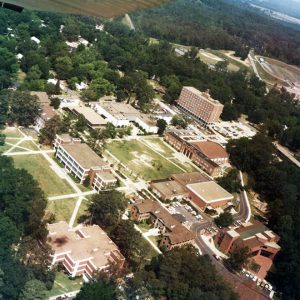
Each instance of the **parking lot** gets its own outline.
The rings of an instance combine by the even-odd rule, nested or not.
[[[172,203],[171,203],[168,208],[169,212],[174,215],[181,215],[183,223],[190,226],[191,225],[194,223],[199,222],[205,222],[205,220],[202,215],[195,211],[192,207],[187,204],[179,203],[181,202],[177,201]]]
[[[256,283],[256,285],[263,289],[267,291],[272,292],[273,288],[272,285],[265,280],[262,280],[260,279],[256,276],[250,272],[244,269],[243,269],[241,273],[242,273],[241,275],[246,277],[247,279],[251,280]]]

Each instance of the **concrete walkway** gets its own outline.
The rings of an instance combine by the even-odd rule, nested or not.
[[[84,197],[98,193],[94,190],[93,190],[91,191],[90,191],[78,193],[69,194],[56,196],[48,197],[48,200],[51,201],[61,200],[70,198],[83,197]]]
[[[6,151],[3,155],[8,156],[12,156],[27,155],[44,154],[56,153],[55,152],[54,150],[32,150],[28,149],[28,151],[20,152],[11,152],[7,153]],[[28,148],[25,148],[17,146],[19,148],[26,149]],[[14,148],[16,148],[15,146]]]
[[[141,229],[135,224],[134,223],[134,228],[142,234],[143,238],[147,240],[151,245],[157,253],[162,254],[162,252],[160,250],[146,234],[145,236],[145,232],[144,234]]]

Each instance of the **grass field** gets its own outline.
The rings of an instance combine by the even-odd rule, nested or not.
[[[2,133],[6,135],[6,137],[17,138],[22,138],[23,136],[17,128],[12,127],[8,127],[3,130],[1,130],[1,134]]]
[[[64,273],[62,272],[57,272],[55,278],[54,284],[52,289],[51,289],[49,293],[49,297],[55,296],[63,294],[74,291],[80,290],[81,286],[82,286],[83,282],[81,278],[71,279]]]
[[[74,223],[74,226],[76,226],[81,222],[79,222],[80,217],[84,216],[85,215],[89,215],[88,211],[87,211],[90,204],[90,200],[83,199],[80,206],[79,210]]]
[[[46,215],[50,214],[54,215],[55,219],[55,222],[64,221],[69,222],[76,204],[76,202],[78,198],[71,198],[67,199],[57,200],[52,201],[48,201],[47,207],[46,210]]]
[[[182,173],[183,171],[175,165],[170,162],[165,158],[158,154],[142,143],[136,140],[130,141],[116,141],[112,142],[107,145],[107,150],[121,161],[125,165],[130,169],[137,175],[146,180],[162,179],[167,178],[174,173]]]
[[[19,146],[22,147],[32,150],[37,151],[40,149],[31,141],[25,141],[21,143],[20,142]]]
[[[178,162],[178,160],[173,158],[171,159],[169,159],[185,170],[187,171],[185,172],[195,172],[199,170],[191,164],[189,163],[184,163]]]
[[[300,68],[285,63],[277,60],[266,57],[255,56],[259,59],[263,57],[264,61],[264,62],[259,63],[264,70],[264,71],[274,78],[283,81],[298,82],[300,81]]]
[[[173,155],[175,151],[170,147],[160,138],[155,137],[153,138],[147,138],[143,139],[143,142],[147,144],[149,147],[154,149],[164,156],[169,157],[173,156]]]
[[[50,168],[48,163],[42,156],[38,155],[21,155],[19,156],[13,156],[15,167],[22,168],[26,170],[39,182],[40,186],[43,190],[47,196],[54,196],[72,193],[74,193],[73,189],[71,188],[65,180],[58,177],[54,171]]]

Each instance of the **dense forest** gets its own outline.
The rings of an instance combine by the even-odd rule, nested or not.
[[[280,160],[276,154],[276,149],[268,138],[260,134],[251,139],[243,138],[229,143],[227,149],[230,154],[231,161],[237,168],[248,173],[249,177],[248,187],[253,189],[260,194],[261,198],[267,201],[269,209],[269,225],[280,237],[280,241],[281,251],[275,259],[274,264],[268,275],[268,279],[275,283],[280,292],[282,292],[282,299],[299,299],[300,295],[299,283],[300,265],[300,248],[299,237],[300,221],[299,217],[300,213],[300,199],[299,195],[300,187],[300,170],[289,162]]]
[[[235,50],[238,56],[246,57],[250,48],[254,48],[257,53],[279,59],[295,65],[300,65],[300,29],[292,28],[288,25],[270,18],[256,10],[250,8],[247,4],[237,3],[236,1],[214,0],[204,0],[200,1],[192,0],[178,0],[160,7],[133,14],[134,25],[139,29],[141,29],[149,36],[185,45],[192,45],[202,48],[222,49],[229,50]]]
[[[47,290],[52,287],[54,279],[54,273],[47,268],[51,262],[50,257],[50,250],[46,243],[47,236],[46,221],[44,218],[44,214],[47,202],[43,192],[36,181],[25,170],[15,169],[13,163],[12,159],[0,155],[0,245],[0,298],[13,300],[16,299],[28,300],[33,299],[45,299],[47,295]]]

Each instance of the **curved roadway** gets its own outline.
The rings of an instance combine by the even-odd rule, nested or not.
[[[213,219],[206,215],[204,216],[205,222],[201,223],[195,223],[191,226],[190,230],[195,233],[195,241],[203,253],[209,256],[218,273],[225,279],[240,296],[240,299],[245,300],[256,300],[269,299],[267,292],[258,288],[256,284],[252,281],[248,279],[244,276],[240,276],[236,274],[231,272],[226,268],[225,268],[222,260],[218,260],[214,258],[214,253],[211,249],[203,240],[201,236],[201,232],[205,229],[214,225]],[[238,214],[234,216],[234,221],[249,221],[249,216],[251,216],[251,209],[245,192],[241,192],[238,196],[240,200],[240,208]],[[244,187],[243,181],[241,177],[242,187]],[[241,172],[240,176],[242,176]]]

